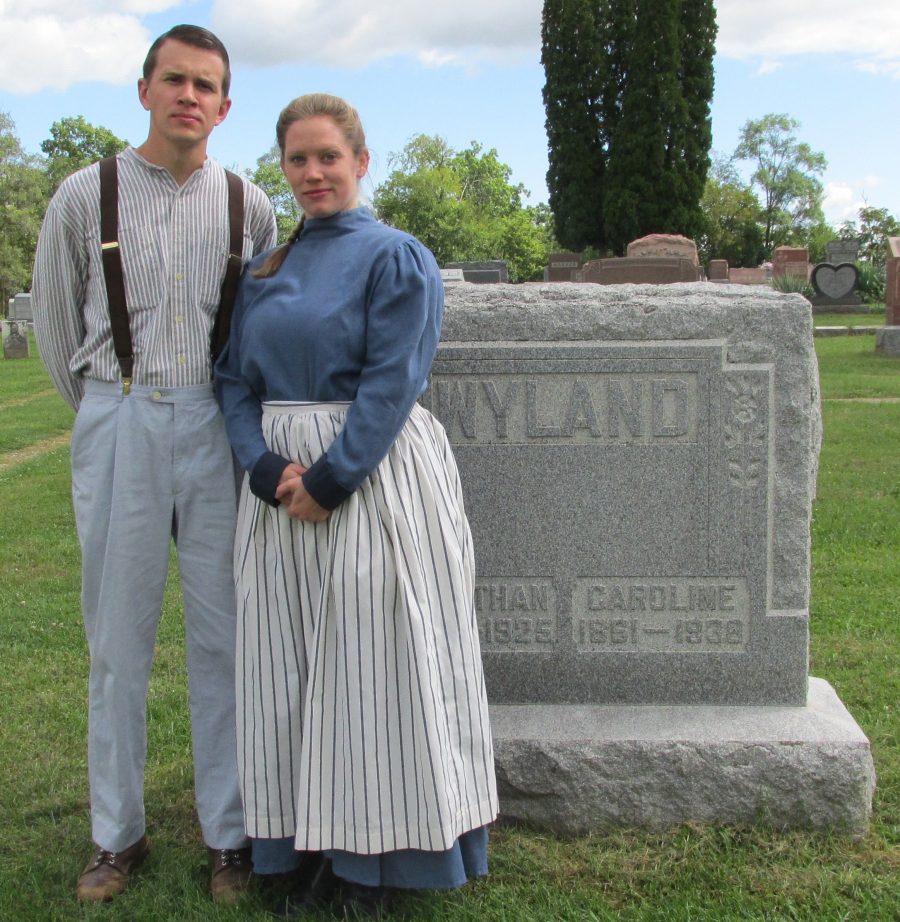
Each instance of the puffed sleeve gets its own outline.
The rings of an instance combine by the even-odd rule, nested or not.
[[[439,339],[443,308],[443,291],[439,268],[430,251],[413,238],[407,238],[373,269],[367,291],[366,356],[355,397],[348,411],[344,427],[324,455],[317,460],[303,476],[304,485],[312,497],[324,508],[333,509],[349,496],[379,464],[402,429],[416,400],[424,389]]]
[[[271,505],[279,505],[274,495],[281,475],[290,461],[268,450],[262,431],[262,408],[260,396],[253,385],[242,372],[241,347],[247,313],[248,291],[253,285],[245,272],[240,284],[234,308],[229,339],[215,366],[215,392],[224,417],[229,441],[240,464],[249,474],[249,484],[253,493]]]

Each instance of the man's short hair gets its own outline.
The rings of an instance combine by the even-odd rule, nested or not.
[[[151,77],[157,63],[159,50],[165,41],[172,40],[195,47],[215,52],[223,60],[224,70],[222,84],[222,97],[227,97],[229,92],[231,77],[229,56],[224,45],[218,37],[208,30],[199,26],[187,24],[181,24],[173,27],[154,41],[148,52],[143,65],[143,78],[148,81]]]

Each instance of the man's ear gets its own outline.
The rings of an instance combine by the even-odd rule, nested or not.
[[[217,126],[225,119],[232,105],[232,101],[229,97],[225,97],[220,105],[218,113],[214,124]]]

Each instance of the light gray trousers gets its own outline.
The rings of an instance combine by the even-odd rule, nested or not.
[[[145,831],[143,784],[147,745],[146,718],[147,690],[168,567],[170,540],[175,539],[184,597],[188,677],[197,809],[205,843],[215,848],[238,848],[246,842],[237,775],[235,720],[235,608],[231,569],[236,510],[232,457],[211,385],[173,389],[134,386],[129,396],[123,396],[121,386],[90,381],[76,418],[71,442],[73,501],[82,554],[82,607],[90,656],[88,755],[93,840],[101,847],[116,852],[133,844]]]

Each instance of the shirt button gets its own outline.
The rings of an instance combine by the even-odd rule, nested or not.
[[[183,280],[183,276],[184,277],[182,272],[177,272],[175,276],[175,280],[179,281]]]
[[[156,390],[152,392],[151,396],[154,401],[159,401],[162,397],[162,393],[158,390]]]
[[[178,314],[175,318],[176,323],[180,324],[184,323],[185,318],[183,314]]]
[[[178,361],[180,365],[185,365],[187,361],[186,356],[182,354],[178,356]]]

